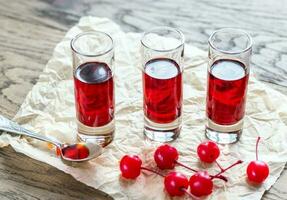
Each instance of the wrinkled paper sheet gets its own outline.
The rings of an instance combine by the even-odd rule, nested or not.
[[[15,150],[40,161],[44,162],[72,175],[76,179],[88,185],[107,193],[116,199],[132,199],[145,200],[170,198],[163,190],[163,178],[144,171],[135,181],[125,181],[120,178],[119,165],[119,159],[125,154],[138,154],[143,160],[144,165],[154,168],[153,153],[157,143],[146,142],[143,138],[143,126],[142,95],[140,45],[141,34],[135,33],[125,33],[113,22],[105,18],[83,17],[78,24],[70,29],[64,38],[56,47],[52,57],[47,64],[37,83],[28,95],[14,119],[25,127],[42,134],[52,136],[63,142],[74,142],[76,138],[76,129],[72,73],[72,60],[70,46],[70,40],[77,34],[83,31],[100,30],[111,34],[115,41],[116,109],[116,133],[114,141],[106,148],[101,156],[82,166],[74,167],[65,165],[45,143],[23,138],[15,137],[5,134],[0,135],[0,145],[4,146],[10,144]],[[229,179],[227,183],[216,181],[214,193],[205,199],[232,200],[236,199],[251,200],[260,199],[264,192],[272,186],[280,175],[287,160],[287,97],[259,82],[251,75],[249,84],[248,97],[243,135],[238,143],[231,145],[220,145],[221,153],[219,161],[224,167],[239,159],[245,160],[243,164],[232,169],[226,173]],[[214,165],[206,165],[199,162],[196,155],[196,146],[205,139],[204,133],[205,117],[205,106],[207,67],[207,53],[192,46],[186,44],[185,55],[183,125],[180,137],[171,144],[178,148],[181,161],[195,168],[207,169],[211,174],[218,172],[218,168]],[[260,158],[268,163],[270,167],[270,176],[264,184],[258,187],[247,185],[245,173],[248,162],[255,159],[255,144],[257,136],[261,136],[263,139],[259,146]],[[175,169],[190,176],[191,172],[184,170],[181,166]]]

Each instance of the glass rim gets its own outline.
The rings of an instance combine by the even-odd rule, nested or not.
[[[179,48],[184,45],[185,39],[184,35],[179,29],[166,26],[161,26],[153,28],[148,31],[144,32],[141,39],[141,44],[145,47],[151,50],[161,52],[168,52],[173,51]],[[180,42],[176,47],[168,49],[158,49],[150,47],[149,45],[145,43],[143,39],[146,37],[144,36],[159,30],[168,30],[178,34],[180,37]]]
[[[104,55],[113,50],[114,46],[114,42],[112,37],[107,33],[102,31],[88,31],[77,34],[72,40],[71,38],[70,46],[73,52],[74,51],[76,53],[86,57],[96,57]],[[76,48],[75,43],[77,40],[83,36],[90,35],[95,35],[96,33],[99,34],[101,34],[105,36],[110,39],[110,45],[108,49],[100,53],[94,54],[86,53],[81,51]]]
[[[208,40],[209,45],[215,50],[225,54],[240,54],[249,51],[252,47],[253,43],[252,38],[249,33],[239,28],[222,28],[213,32],[210,36]],[[212,39],[216,34],[220,32],[224,31],[227,30],[231,30],[246,36],[248,39],[248,46],[241,50],[231,51],[224,50],[217,47],[213,44]]]

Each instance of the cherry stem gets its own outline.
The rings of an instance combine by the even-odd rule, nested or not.
[[[197,170],[196,170],[180,162],[176,160],[175,163],[178,164],[178,165],[190,170],[196,173],[197,172],[199,171]],[[211,178],[217,178],[222,180],[226,182],[227,182],[227,178],[225,176],[221,175],[214,177],[216,176],[210,175]]]
[[[156,174],[162,177],[166,177],[164,175],[159,172],[155,170],[144,167],[141,167],[142,170],[145,170]]]
[[[256,146],[256,160],[258,160],[258,148],[259,142],[261,138],[260,135],[257,139]]]
[[[191,193],[187,190],[189,189],[183,188],[180,189],[183,191],[189,196],[196,200],[199,200],[199,198],[195,196]]]
[[[228,167],[224,169],[222,169],[224,170],[220,172],[212,177],[212,179],[215,178],[219,178],[217,177],[231,168],[239,164],[243,163],[243,161],[242,160],[238,160],[238,161],[234,163]]]
[[[208,175],[212,178],[211,179],[217,178],[218,179],[224,180],[222,181],[228,182],[228,180],[225,176],[221,175]]]
[[[217,160],[215,160],[216,165],[218,166],[221,171],[225,171],[224,170],[220,164],[219,164]]]
[[[192,168],[191,168],[188,166],[182,163],[177,161],[176,159],[175,162],[175,163],[183,167],[192,171],[196,173],[197,171],[198,173],[198,171]]]

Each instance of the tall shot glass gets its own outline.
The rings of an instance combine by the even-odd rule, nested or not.
[[[207,124],[205,133],[208,138],[216,142],[225,144],[237,142],[241,135],[243,127],[243,121],[245,113],[245,107],[250,67],[250,62],[252,50],[252,40],[249,34],[242,30],[233,28],[225,28],[216,31],[209,37],[209,53],[208,76],[206,106]]]
[[[181,127],[182,109],[182,79],[184,50],[184,36],[179,30],[167,27],[158,27],[146,32],[145,32],[141,40],[142,66],[143,94],[144,126],[144,135],[148,138],[155,141],[166,142],[171,141],[177,138],[180,132]]]
[[[113,39],[106,33],[98,31],[94,31],[92,32],[85,32],[78,35],[73,39],[71,41],[71,46],[73,58],[74,91],[75,97],[76,112],[78,132],[78,137],[80,140],[99,143],[104,146],[110,143],[113,139],[115,126],[114,123],[114,83],[113,68],[114,52]]]

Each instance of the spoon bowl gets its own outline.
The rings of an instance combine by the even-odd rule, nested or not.
[[[100,145],[93,143],[85,143],[81,142],[81,143],[70,144],[70,145],[65,144],[61,145],[61,146],[60,150],[62,159],[72,162],[83,162],[88,161],[97,157],[102,154],[102,149],[103,149]]]

